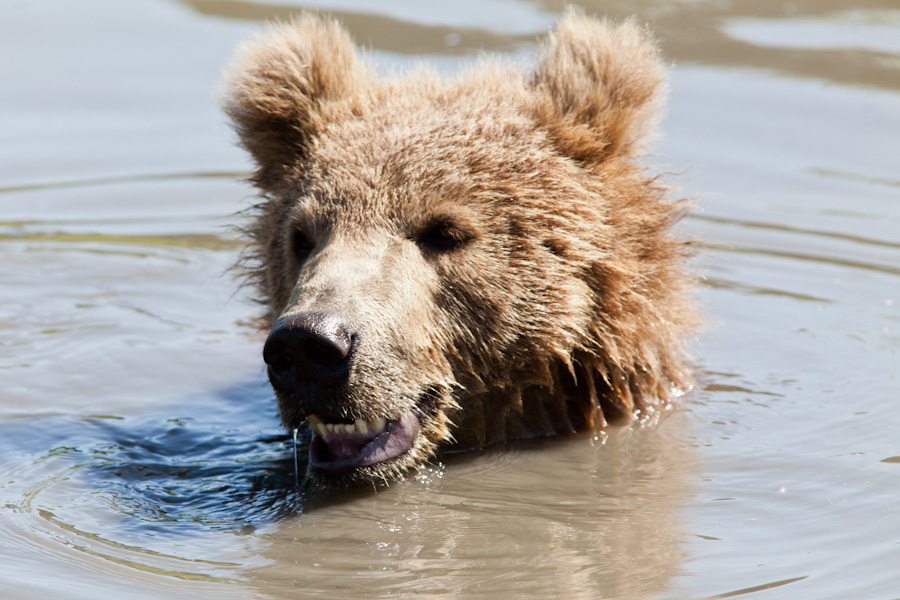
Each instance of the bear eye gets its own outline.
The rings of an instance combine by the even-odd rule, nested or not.
[[[315,247],[315,243],[306,233],[299,229],[295,229],[292,234],[291,243],[291,249],[294,256],[302,262],[306,260],[310,253]]]
[[[470,241],[473,236],[467,232],[461,229],[450,221],[442,220],[428,224],[416,238],[416,242],[423,250],[427,250],[433,252],[446,253],[460,248]]]

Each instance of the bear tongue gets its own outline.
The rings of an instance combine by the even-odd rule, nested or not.
[[[371,442],[374,436],[370,436],[361,434],[332,433],[324,439],[328,449],[334,461],[343,461],[357,457],[365,446]]]

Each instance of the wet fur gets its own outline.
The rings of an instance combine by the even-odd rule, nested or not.
[[[360,338],[348,387],[316,399],[278,397],[284,425],[295,428],[303,417],[298,405],[348,417],[395,416],[418,402],[422,413],[422,432],[409,454],[332,483],[390,480],[446,448],[475,448],[506,440],[603,427],[610,421],[649,418],[691,381],[683,360],[682,340],[697,324],[688,291],[693,280],[685,267],[691,247],[671,233],[686,209],[638,162],[664,93],[664,72],[651,36],[635,23],[614,24],[568,12],[540,48],[535,68],[524,73],[489,58],[446,80],[423,68],[404,75],[381,77],[360,60],[349,37],[336,22],[309,14],[270,28],[266,35],[242,47],[229,75],[224,107],[257,167],[253,179],[263,196],[253,215],[249,268],[266,308],[267,327],[281,314],[327,306],[352,323]],[[420,241],[437,222],[465,240],[450,252],[435,251]],[[297,256],[297,231],[314,246],[308,255]]]

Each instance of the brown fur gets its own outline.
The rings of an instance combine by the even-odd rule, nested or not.
[[[267,308],[266,325],[285,314],[325,308],[345,316],[360,335],[348,386],[342,394],[303,400],[278,394],[284,425],[296,428],[307,413],[324,411],[347,418],[394,417],[417,406],[422,428],[411,450],[399,458],[340,477],[338,483],[393,478],[445,448],[470,449],[505,440],[601,427],[611,420],[649,417],[689,382],[680,341],[697,323],[687,292],[692,279],[684,269],[689,246],[670,234],[686,207],[667,198],[667,189],[637,163],[663,93],[663,72],[654,43],[643,29],[630,22],[618,25],[569,12],[541,47],[533,73],[525,74],[488,59],[445,81],[424,68],[407,75],[380,78],[358,60],[351,40],[336,22],[310,15],[270,28],[266,36],[244,46],[229,75],[225,109],[257,166],[253,180],[263,194],[252,228],[251,270]],[[449,250],[429,244],[435,227],[454,242]],[[299,256],[291,242],[299,229],[311,249]]]

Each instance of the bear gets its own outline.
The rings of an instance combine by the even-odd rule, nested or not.
[[[454,75],[440,75],[424,66],[402,73],[380,74],[362,58],[342,25],[325,16],[307,13],[276,25],[241,47],[226,74],[222,106],[255,167],[250,179],[261,199],[251,210],[244,267],[265,308],[263,356],[284,427],[310,432],[306,482],[336,488],[387,483],[441,455],[514,440],[601,429],[612,423],[651,422],[693,383],[684,341],[699,323],[692,298],[691,243],[674,230],[690,206],[688,200],[671,198],[671,188],[641,162],[665,92],[665,70],[652,34],[632,20],[616,23],[568,10],[540,45],[533,67],[516,66],[485,56]]]

